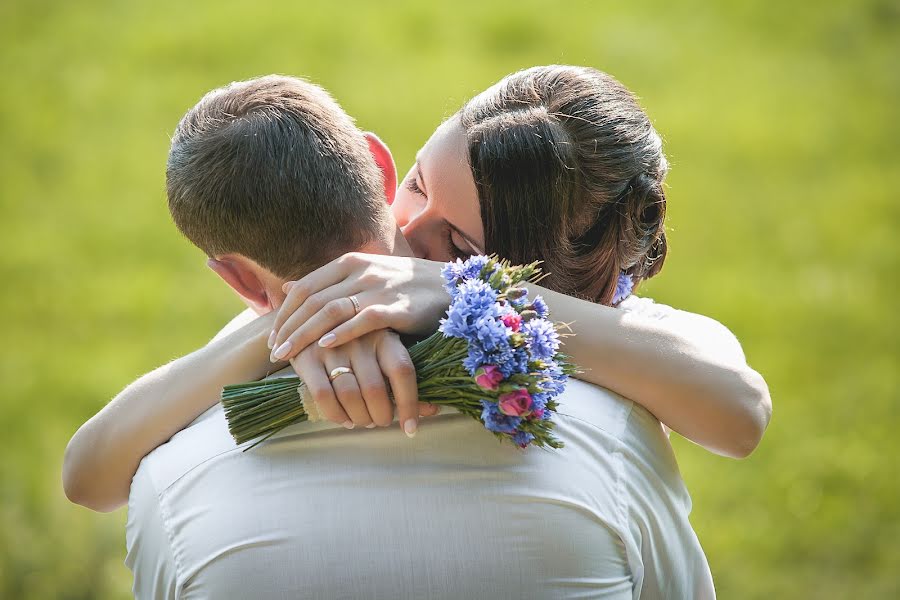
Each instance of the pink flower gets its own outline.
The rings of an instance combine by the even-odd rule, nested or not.
[[[531,413],[532,403],[532,398],[526,389],[522,388],[515,389],[517,390],[500,395],[498,402],[498,409],[504,414],[511,416],[525,417]]]
[[[511,313],[503,316],[501,320],[507,327],[511,328],[513,332],[518,332],[520,328],[522,322],[522,318],[519,314],[515,313]]]
[[[475,376],[476,383],[482,388],[487,390],[496,391],[503,379],[503,376],[499,368],[495,365],[484,365],[476,371]]]

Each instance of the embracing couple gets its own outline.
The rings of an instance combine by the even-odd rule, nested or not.
[[[399,185],[391,153],[378,137],[361,131],[324,89],[297,78],[270,75],[208,92],[183,118],[174,133],[167,166],[167,198],[176,227],[208,256],[208,264],[249,306],[204,347],[140,377],[77,431],[66,450],[63,479],[70,500],[104,512],[128,503],[127,558],[137,598],[711,598],[715,594],[708,564],[689,521],[690,501],[668,439],[669,428],[722,456],[746,457],[760,441],[772,410],[765,381],[747,364],[739,343],[721,323],[631,294],[662,267],[666,255],[664,178],[668,169],[659,136],[629,90],[605,73],[585,67],[548,66],[516,72],[475,97],[436,129]],[[572,324],[564,350],[583,370],[560,397],[554,433],[566,446],[558,450],[502,444],[464,413],[417,401],[415,375],[403,341],[434,332],[450,301],[439,273],[445,260],[492,252],[517,264],[540,260],[549,276],[529,290],[543,297],[555,320]],[[323,420],[293,425],[247,453],[231,439],[218,398],[224,385],[298,373]]]

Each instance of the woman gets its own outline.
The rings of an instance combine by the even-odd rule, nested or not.
[[[538,67],[512,75],[470,101],[433,134],[399,188],[391,209],[419,260],[355,254],[334,262],[293,284],[279,312],[270,341],[274,359],[290,359],[313,342],[333,349],[365,332],[389,327],[406,334],[432,332],[450,301],[440,284],[440,262],[475,254],[494,253],[519,264],[540,260],[549,276],[535,290],[545,298],[555,319],[571,323],[576,336],[567,340],[566,351],[586,371],[581,379],[606,387],[645,406],[664,424],[715,453],[744,458],[756,447],[771,415],[771,403],[763,379],[747,366],[738,343],[726,328],[709,319],[629,297],[631,289],[660,271],[666,255],[664,178],[668,169],[659,136],[627,89],[610,77],[592,69],[572,67]],[[317,399],[334,422],[346,422],[348,413],[366,413],[360,394],[321,394]],[[637,313],[650,311],[667,320],[637,318]],[[608,306],[629,296],[618,311]]]
[[[620,275],[624,273],[623,291],[658,272],[665,255],[663,178],[666,169],[659,138],[630,94],[613,79],[594,70],[571,67],[542,67],[514,74],[475,99],[439,129],[425,147],[392,206],[420,260],[350,254],[294,285],[274,327],[273,344],[279,357],[318,355],[319,365],[294,361],[306,381],[306,369],[322,371],[327,353],[341,354],[349,339],[377,326],[418,334],[432,330],[447,304],[434,260],[450,259],[454,253],[496,252],[516,262],[543,260],[551,277],[532,291],[545,296],[556,320],[573,321],[577,334],[565,347],[575,361],[588,369],[584,380],[603,385],[647,407],[667,425],[713,450],[738,457],[750,453],[768,423],[769,403],[764,381],[747,366],[735,338],[717,323],[630,297],[611,309]],[[167,384],[167,404],[194,407],[196,417],[224,384],[263,376],[267,371],[249,344],[197,367],[209,366],[203,382],[178,372],[161,373]],[[369,394],[347,389],[329,392],[336,407],[371,406]],[[126,496],[131,473],[104,482],[110,508]],[[583,411],[630,405],[603,395],[592,406],[588,389],[579,383]],[[162,418],[155,422],[164,441],[184,424]],[[345,319],[337,313],[355,314],[358,301],[360,315],[334,331],[334,338],[318,338]],[[668,446],[656,444],[657,457],[644,456],[648,464],[667,459]],[[137,397],[146,394],[148,403],[158,398],[140,385],[125,391]],[[636,412],[643,432],[652,432],[654,421]],[[117,460],[110,454],[91,466]],[[232,361],[228,370],[216,366],[226,359]],[[333,410],[331,420],[347,419]],[[296,326],[315,314],[306,327]],[[259,328],[258,320],[242,329]]]
[[[576,335],[567,339],[565,350],[586,372],[579,377],[642,404],[665,425],[711,451],[731,457],[746,457],[758,444],[771,416],[771,404],[764,380],[747,365],[739,344],[724,326],[706,317],[663,307],[631,295],[612,309],[617,283],[624,282],[623,293],[660,271],[666,254],[664,177],[668,169],[657,133],[628,90],[608,75],[581,67],[537,67],[511,75],[469,102],[431,136],[391,200],[394,214],[418,259],[350,253],[294,284],[278,314],[260,318],[246,310],[215,337],[231,336],[222,350],[211,346],[153,372],[127,387],[118,397],[132,409],[100,412],[91,431],[79,430],[67,448],[64,477],[69,498],[97,510],[113,510],[127,501],[129,484],[141,458],[210,407],[223,385],[261,378],[273,369],[262,349],[250,342],[260,329],[275,326],[268,346],[280,349],[305,381],[318,383],[313,393],[324,416],[349,428],[392,425],[393,411],[381,378],[362,393],[353,378],[343,376],[329,383],[325,363],[350,366],[374,354],[370,345],[346,342],[369,330],[387,327],[413,335],[433,332],[450,299],[441,286],[440,261],[491,251],[517,262],[542,260],[549,277],[532,289],[547,301],[555,320],[571,323]],[[414,375],[385,369],[395,393],[415,394]],[[434,415],[437,407],[420,403],[420,415]],[[387,152],[380,144],[371,143],[373,152]],[[154,397],[165,390],[165,404]]]

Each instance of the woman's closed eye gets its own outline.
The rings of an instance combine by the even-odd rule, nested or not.
[[[465,260],[472,256],[472,252],[468,249],[464,249],[457,245],[453,238],[454,227],[447,227],[445,235],[445,243],[448,254],[454,260],[458,258]],[[416,177],[409,177],[404,184],[407,190],[422,197],[427,201],[428,197],[419,185]],[[468,247],[469,243],[464,243],[464,246]]]
[[[458,258],[464,260],[465,260],[471,257],[471,253],[458,247],[453,240],[452,229],[448,228],[447,230],[446,237],[447,249],[449,254],[454,260]]]
[[[411,177],[407,180],[406,187],[409,191],[419,195],[427,198],[423,191],[422,191],[414,177]]]

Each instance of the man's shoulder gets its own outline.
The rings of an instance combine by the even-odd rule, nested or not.
[[[238,451],[239,448],[229,431],[222,403],[216,402],[186,427],[172,436],[169,440],[146,455],[139,466],[146,470],[157,491],[161,493],[168,489],[174,483],[200,465],[228,452]],[[290,366],[270,375],[266,378],[289,376],[295,374]]]
[[[237,445],[227,430],[227,422],[221,405],[217,403],[205,412],[187,427],[174,435],[170,440],[154,449],[142,459],[139,468],[145,471],[157,492],[163,492],[179,479],[199,465],[219,455],[236,449]]]

